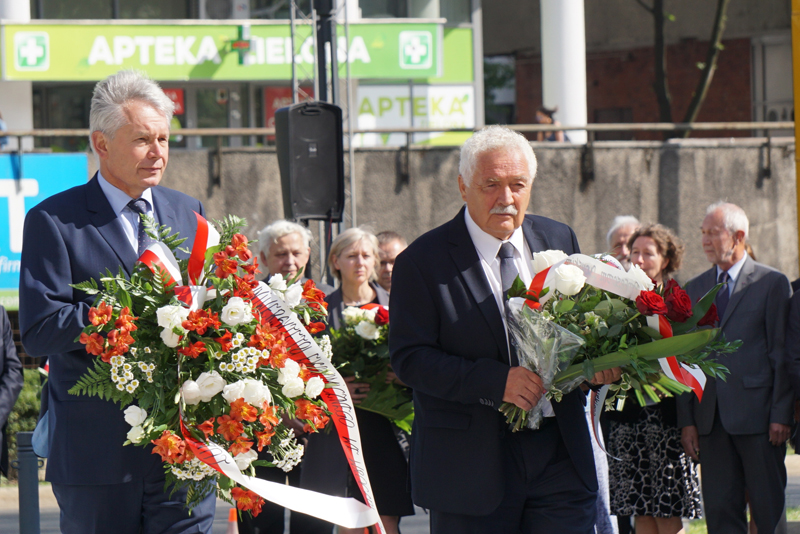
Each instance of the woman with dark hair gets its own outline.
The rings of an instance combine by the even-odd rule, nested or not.
[[[646,404],[643,408],[633,396],[627,399],[622,412],[608,412],[609,428],[608,451],[611,456],[620,460],[609,460],[609,477],[611,513],[621,516],[635,516],[635,530],[637,534],[676,534],[682,530],[682,518],[693,519],[701,516],[700,492],[696,466],[683,450],[678,427],[675,397],[664,397],[658,404],[645,396]],[[684,252],[684,244],[667,228],[658,224],[651,224],[638,229],[629,239],[630,263],[639,267],[659,286],[663,285],[680,266]]]
[[[536,123],[550,125],[561,125],[554,117],[554,115],[558,110],[558,105],[551,109],[541,106],[537,110],[535,116]],[[568,139],[563,131],[553,131],[549,132],[537,132],[537,141],[554,141],[563,142],[568,141]]]

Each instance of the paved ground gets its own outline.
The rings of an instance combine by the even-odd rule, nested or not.
[[[16,487],[1,487],[0,492],[0,534],[19,534],[19,523],[17,491]],[[41,485],[40,490],[40,514],[41,534],[58,534],[58,512],[56,502],[48,485]],[[786,460],[787,472],[789,477],[786,493],[787,507],[800,507],[800,455],[789,455]],[[428,534],[428,517],[422,509],[417,508],[417,515],[403,519],[401,526],[403,534]],[[217,511],[213,534],[225,534],[229,505],[222,501],[218,501]],[[800,524],[790,524],[789,533],[800,532]]]

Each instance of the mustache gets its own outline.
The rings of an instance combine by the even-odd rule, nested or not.
[[[503,207],[497,206],[490,210],[490,214],[515,215],[519,214],[517,209],[512,203],[511,205],[501,206]]]

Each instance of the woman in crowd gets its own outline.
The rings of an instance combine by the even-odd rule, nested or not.
[[[554,118],[554,116],[558,109],[558,106],[551,109],[542,106],[537,109],[535,116],[536,123],[548,125],[560,125],[559,121]],[[563,131],[551,131],[549,132],[537,132],[537,141],[554,141],[563,142],[569,140]]]
[[[611,513],[622,516],[635,516],[635,530],[637,534],[676,534],[682,530],[681,518],[694,519],[701,515],[700,493],[696,467],[683,450],[680,440],[680,431],[677,427],[676,403],[674,397],[666,397],[656,404],[646,397],[647,404],[642,408],[634,396],[626,400],[623,412],[609,412],[610,426],[608,449],[610,456],[619,460],[609,459]],[[684,244],[667,228],[657,223],[640,228],[629,239],[630,263],[638,266],[659,286],[663,285],[680,266],[684,251]]]
[[[415,514],[407,482],[407,462],[395,436],[392,423],[382,416],[365,410],[355,410],[362,440],[364,459],[379,513],[388,534],[398,534],[399,517]],[[329,328],[336,329],[343,327],[342,312],[349,306],[360,307],[373,302],[388,307],[389,295],[376,282],[377,278],[375,269],[379,255],[378,240],[372,233],[360,228],[351,228],[338,235],[332,243],[328,260],[329,268],[339,282],[339,287],[327,296]],[[309,439],[304,460],[301,486],[328,494],[344,495],[364,500],[343,454],[337,435],[333,433],[313,434]],[[356,383],[350,378],[346,378],[351,396],[356,405],[368,395],[369,384]],[[340,529],[339,533],[362,533],[363,529]]]

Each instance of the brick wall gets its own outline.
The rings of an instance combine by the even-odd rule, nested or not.
[[[633,122],[659,122],[659,113],[654,89],[655,73],[652,48],[638,48],[625,51],[596,52],[587,54],[587,87],[588,121],[595,122],[595,110],[609,110],[615,108],[630,108],[629,120]],[[698,122],[737,121],[752,121],[750,40],[745,38],[723,41],[725,47],[718,58],[717,69],[698,117]],[[696,64],[705,60],[707,42],[687,40],[667,47],[667,69],[673,108],[673,121],[682,121],[701,73]],[[517,124],[533,123],[536,109],[542,102],[541,56],[518,53],[516,62]],[[749,132],[728,132],[693,133],[693,137],[728,137],[749,135]],[[660,139],[660,133],[637,133],[635,139]]]

